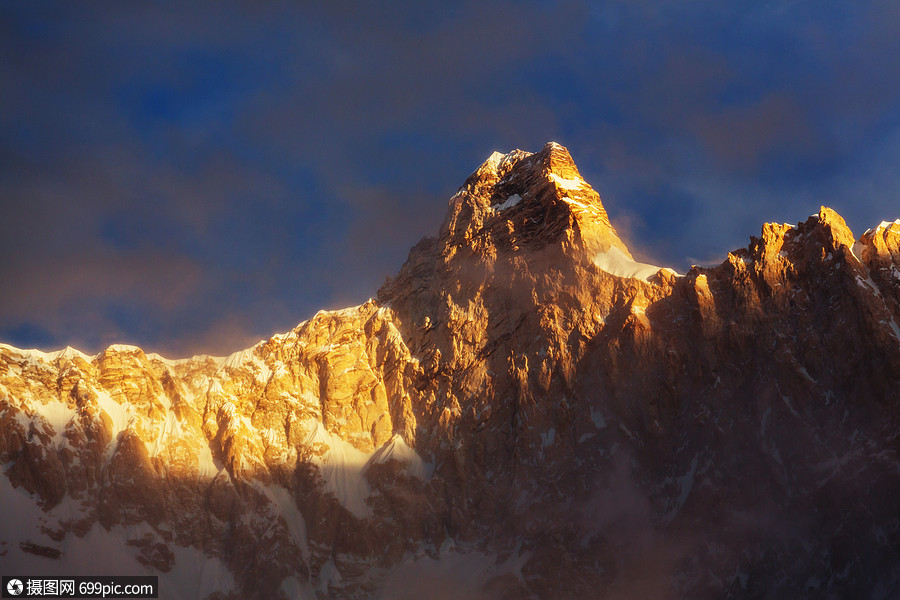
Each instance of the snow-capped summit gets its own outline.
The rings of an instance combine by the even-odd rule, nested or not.
[[[616,247],[631,260],[631,255],[611,224],[599,196],[581,176],[567,149],[554,142],[548,142],[540,152],[533,154],[517,150],[504,154],[496,151],[474,172],[451,200],[447,216],[440,232],[445,252],[454,253],[461,245],[473,249],[525,251],[536,246],[563,245],[571,252],[584,252],[591,256]]]

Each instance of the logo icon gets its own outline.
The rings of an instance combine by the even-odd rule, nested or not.
[[[10,579],[7,584],[7,591],[10,595],[14,596],[18,596],[23,592],[24,586],[21,580],[17,579]]]

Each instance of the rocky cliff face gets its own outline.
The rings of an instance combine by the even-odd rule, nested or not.
[[[416,245],[399,273],[363,306],[319,314],[290,331],[225,358],[201,357],[174,361],[119,345],[91,358],[69,348],[52,354],[0,345],[0,456],[6,468],[1,495],[23,518],[1,530],[0,554],[11,569],[70,570],[85,547],[107,549],[125,574],[159,573],[169,597],[411,598],[416,597],[558,598],[891,597],[900,593],[900,422],[900,223],[883,223],[856,240],[838,214],[826,208],[797,226],[766,224],[760,236],[713,268],[694,268],[686,275],[636,262],[616,233],[595,191],[583,180],[565,147],[550,143],[540,153],[493,154],[451,199],[440,234]]]

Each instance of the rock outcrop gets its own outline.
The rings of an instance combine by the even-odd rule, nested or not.
[[[21,541],[6,533],[0,553],[11,566],[63,560],[79,540],[113,535],[142,568],[175,581],[187,552],[215,573],[187,595],[241,598],[405,597],[433,580],[449,593],[488,598],[759,597],[889,597],[900,590],[900,459],[900,222],[883,223],[856,240],[840,216],[826,208],[797,226],[770,224],[716,268],[692,268],[686,275],[636,262],[617,234],[596,192],[582,179],[566,148],[550,142],[540,153],[493,154],[452,198],[439,235],[416,244],[398,275],[362,306],[318,314],[292,330],[225,358],[165,359],[133,347],[114,346],[93,357],[68,348],[52,354],[0,345],[0,455],[9,482],[2,494],[27,494],[41,506]],[[19,543],[58,552],[58,558],[34,558]],[[172,583],[172,598],[185,591]]]

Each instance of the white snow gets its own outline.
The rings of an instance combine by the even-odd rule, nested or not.
[[[248,362],[254,363],[261,362],[255,355],[255,349],[265,341],[261,341],[249,348],[235,352],[227,356],[220,366],[219,369],[232,368],[237,368]]]
[[[545,433],[541,433],[542,445],[542,449],[550,446],[554,443],[556,435],[555,428],[551,428]]]
[[[891,327],[891,329],[893,334],[896,339],[900,342],[900,328],[892,316],[890,320],[887,324]]]
[[[561,188],[567,190],[575,190],[579,189],[585,185],[584,180],[579,177],[572,179],[565,179],[554,173],[549,174],[550,179],[556,183]]]
[[[108,347],[107,351],[130,353],[142,350],[136,346],[123,344],[113,344]]]
[[[514,151],[504,154],[498,151],[494,151],[483,164],[481,168],[486,168],[494,173],[498,173],[501,166],[513,161],[518,156],[526,157],[532,155],[529,153],[521,153],[520,151],[514,150]]]
[[[224,390],[221,383],[218,379],[213,379],[209,381],[208,394],[224,394]]]
[[[366,469],[369,465],[376,464],[382,464],[387,462],[393,460],[406,464],[406,469],[409,474],[418,478],[424,481],[430,479],[434,467],[429,463],[424,462],[420,456],[411,448],[406,443],[403,437],[399,434],[396,434],[380,448],[373,453],[366,463]]]
[[[900,219],[891,222],[883,221],[874,229],[869,229],[865,231],[864,236],[874,233],[877,234],[884,230],[892,230],[897,231],[900,227]]]
[[[287,577],[281,582],[280,590],[289,598],[293,600],[319,600],[315,591],[308,582],[301,582],[294,577]]]
[[[42,525],[53,523],[49,515],[41,510],[37,502],[37,498],[24,490],[13,486],[4,473],[0,475],[0,503],[3,507],[4,518],[0,519],[0,552],[6,551],[3,560],[4,573],[26,572],[19,567],[27,564],[26,560],[49,562],[50,560],[19,552],[19,542],[28,541],[42,545],[50,545],[52,541],[43,531]]]
[[[204,354],[191,356],[190,358],[170,359],[162,356],[156,353],[148,353],[146,355],[149,360],[160,362],[168,366],[173,367],[193,362],[204,363],[209,360],[211,360],[219,366],[225,361],[227,357],[222,357],[212,356]]]
[[[796,417],[800,417],[800,415],[794,408],[791,402],[789,396],[782,394],[781,396],[783,401],[785,405],[791,413],[793,415]]]
[[[45,352],[35,349],[20,349],[7,344],[0,343],[0,349],[27,359],[31,359],[51,363],[60,358],[72,358],[76,356],[81,358],[87,362],[91,362],[96,356],[89,356],[75,349],[68,346],[61,350],[50,352]]]
[[[679,495],[674,506],[667,519],[671,520],[680,510],[684,505],[693,487],[698,464],[698,456],[695,455],[691,463],[690,469],[683,475],[675,478],[679,489]]]
[[[370,454],[362,452],[336,435],[329,433],[321,422],[315,420],[303,445],[327,447],[327,451],[313,461],[320,467],[326,490],[330,491],[346,509],[359,518],[366,518],[372,515],[366,501],[371,492],[365,477],[365,472],[370,465],[383,463],[393,460],[406,464],[407,473],[424,481],[430,479],[433,471],[433,465],[422,460],[416,452],[408,446],[402,436],[396,434],[380,448]]]
[[[197,451],[198,463],[198,468],[200,476],[214,477],[221,471],[223,467],[216,464],[208,444],[200,444]]]
[[[812,377],[804,366],[800,365],[798,368],[798,370],[806,379],[812,383],[818,383],[818,381],[813,378]]]
[[[100,564],[104,575],[159,575],[160,597],[178,600],[192,600],[205,597],[216,591],[228,592],[234,589],[233,577],[221,560],[207,556],[195,548],[171,547],[177,561],[168,573],[160,573],[136,561],[136,549],[126,543],[128,539],[142,537],[143,533],[153,530],[142,524],[125,528],[118,526],[108,530],[96,523],[83,537],[70,534],[60,541],[53,540],[43,531],[60,529],[60,522],[80,516],[70,500],[48,512],[41,511],[36,497],[19,488],[14,488],[5,475],[0,474],[0,502],[6,518],[0,519],[0,551],[4,573],[36,573],[49,576],[65,576],[96,573]],[[20,542],[28,542],[60,550],[60,558],[53,559],[24,552],[20,547]]]
[[[234,590],[235,586],[232,574],[225,564],[219,558],[206,556],[202,551],[192,547],[170,546],[175,556],[175,564],[169,572],[159,574],[160,598],[175,598],[181,600],[203,599],[217,591],[226,593]]]
[[[111,440],[108,449],[108,453],[110,456],[117,446],[117,440],[118,434],[129,427],[131,420],[130,408],[125,405],[117,403],[105,390],[95,390],[100,407],[110,418],[112,422]]]
[[[597,254],[594,258],[594,264],[604,271],[615,276],[625,278],[636,278],[648,282],[650,277],[656,274],[660,271],[660,267],[638,262],[631,259],[617,247],[611,246],[608,251]]]
[[[590,212],[598,213],[598,209],[596,207],[585,204],[568,197],[560,198],[565,202],[582,210]]]
[[[310,554],[305,520],[298,509],[291,493],[286,489],[277,485],[264,485],[258,481],[253,481],[253,486],[267,497],[284,519],[289,533],[296,546],[300,549],[304,558],[308,561]]]
[[[53,447],[58,447],[61,445],[64,432],[68,423],[76,416],[76,411],[63,402],[53,400],[43,404],[34,403],[33,407],[36,413],[45,419],[53,430],[53,438],[51,442]]]
[[[866,287],[876,295],[880,296],[880,292],[877,287],[875,283],[867,273],[866,279],[862,278],[858,275],[854,276],[858,284],[863,287]]]
[[[486,161],[485,161],[484,165],[490,167],[496,172],[497,168],[506,156],[502,153],[498,151],[493,151]]]
[[[146,356],[148,360],[153,361],[160,362],[169,366],[173,367],[187,362],[191,359],[168,359],[156,353],[147,353]]]
[[[272,372],[269,366],[256,352],[259,347],[266,342],[262,340],[252,347],[233,353],[225,358],[218,366],[218,370],[221,371],[228,368],[235,369],[242,367],[249,367],[255,376],[256,381],[261,385],[265,385],[271,376]]]
[[[368,485],[363,475],[363,470],[369,456],[336,436],[329,433],[321,422],[316,421],[303,444],[310,446],[320,444],[328,447],[327,453],[314,460],[320,466],[326,490],[330,491],[345,508],[359,518],[367,518],[371,513],[365,501],[370,492]]]
[[[771,412],[771,407],[768,407],[765,411],[762,417],[761,422],[760,437],[765,438],[767,423],[769,416]]]
[[[114,440],[118,433],[127,428],[130,423],[129,407],[117,402],[104,390],[95,390],[100,408],[112,419],[113,430],[112,435]]]
[[[327,595],[329,592],[329,587],[340,587],[342,579],[340,573],[332,559],[330,559],[322,565],[319,574],[319,584],[318,591]]]
[[[522,199],[519,194],[514,194],[509,197],[503,202],[491,206],[491,209],[495,211],[502,211],[508,208],[513,207],[520,203]]]
[[[149,454],[156,457],[166,445],[169,439],[182,437],[184,434],[181,423],[173,412],[169,411],[164,421],[161,426],[153,447]]]

